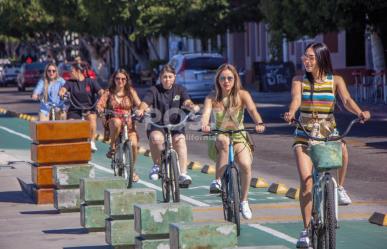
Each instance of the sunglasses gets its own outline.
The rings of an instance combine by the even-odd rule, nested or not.
[[[122,77],[115,77],[115,80],[120,81],[126,81],[128,80],[124,77],[120,78]]]
[[[55,73],[57,71],[55,70],[47,70],[48,73]]]
[[[233,81],[234,79],[234,77],[230,76],[224,77],[226,76],[220,76],[219,79],[221,81],[227,81],[225,80],[229,81]]]

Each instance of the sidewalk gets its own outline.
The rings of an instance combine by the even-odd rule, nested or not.
[[[80,216],[79,212],[73,213],[58,213],[53,207],[53,205],[39,205],[33,204],[31,199],[22,191],[17,178],[21,178],[26,181],[31,182],[29,158],[29,153],[22,153],[15,151],[0,151],[0,230],[0,248],[3,249],[56,249],[60,248],[71,249],[84,249],[88,248],[103,249],[111,248],[105,242],[105,232],[89,233],[80,225]]]

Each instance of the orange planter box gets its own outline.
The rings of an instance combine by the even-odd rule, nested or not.
[[[35,185],[40,188],[45,187],[53,187],[54,185],[53,178],[53,174],[52,167],[54,166],[42,166],[32,165],[31,168],[31,172],[32,180]]]
[[[89,142],[78,142],[74,143],[70,143],[50,144],[39,144],[31,143],[31,160],[40,165],[47,165],[69,163],[86,163],[91,160],[91,148]]]
[[[38,204],[53,204],[54,202],[54,189],[52,188],[34,188],[33,191],[33,198],[35,203]]]
[[[56,121],[38,121],[30,122],[30,132],[31,138],[34,143],[54,143],[70,141],[70,142],[83,141],[87,141],[91,136],[90,129],[90,125],[89,121],[83,120],[60,120]]]

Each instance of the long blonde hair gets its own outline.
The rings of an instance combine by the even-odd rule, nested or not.
[[[220,74],[225,70],[230,70],[232,73],[234,77],[234,85],[231,91],[230,95],[229,104],[226,108],[234,107],[238,107],[240,104],[239,91],[244,88],[242,88],[241,82],[240,78],[236,69],[233,65],[225,63],[220,66],[217,70],[215,78],[215,101],[219,103],[222,103],[222,101],[225,96],[223,96],[222,91],[219,80]]]
[[[50,81],[47,75],[49,66],[53,66],[55,68],[56,72],[56,77],[52,80],[55,81],[59,78],[58,69],[55,63],[50,62],[50,63],[47,64],[45,68],[43,77],[44,83],[44,90],[43,94],[44,96],[44,101],[47,102],[48,100],[48,88]]]

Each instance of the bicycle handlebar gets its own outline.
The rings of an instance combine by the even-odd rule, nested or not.
[[[189,117],[196,117],[195,113],[191,112],[184,117],[184,119],[177,124],[171,124],[161,125],[154,122],[153,122],[149,113],[144,113],[144,117],[146,121],[150,123],[154,126],[158,128],[164,129],[165,128],[169,130],[173,129],[174,128],[178,127],[186,123]]]
[[[354,118],[349,124],[346,129],[342,134],[343,135],[335,136],[329,136],[325,138],[317,137],[312,136],[309,131],[306,130],[304,126],[305,125],[302,125],[300,121],[296,119],[293,119],[291,122],[296,124],[304,131],[308,138],[317,141],[325,141],[323,142],[330,141],[337,141],[342,139],[347,136],[352,127],[355,123],[360,123],[361,119],[359,118]],[[282,118],[284,117],[281,114]]]
[[[105,109],[102,114],[107,115],[111,114],[115,116],[126,118],[132,118],[132,119],[136,117],[136,114],[134,113],[131,114],[127,113],[123,113],[117,112],[113,110],[107,109]]]
[[[251,128],[249,127],[247,128],[235,130],[228,130],[216,129],[212,129],[208,134],[204,134],[210,136],[220,134],[226,134],[230,135],[242,132],[254,133],[255,134],[257,133],[255,129],[256,128]]]
[[[78,101],[74,99],[74,101],[71,97],[71,95],[68,91],[63,97],[64,101],[66,101],[68,100],[72,106],[76,109],[83,111],[81,112],[85,111],[89,111],[94,109],[97,104],[98,100],[90,107],[84,108],[86,107],[81,107],[81,106]],[[75,103],[76,102],[78,103]]]

